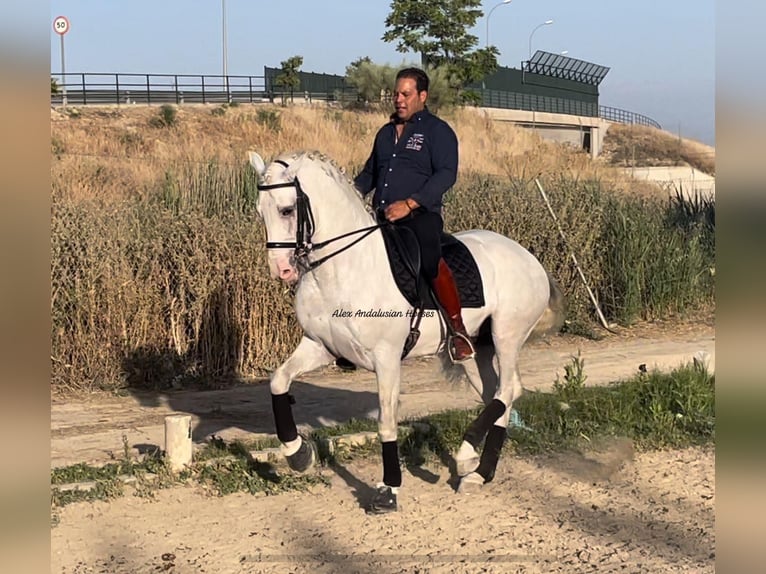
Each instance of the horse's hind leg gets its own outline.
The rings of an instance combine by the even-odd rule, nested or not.
[[[504,332],[501,322],[495,321],[493,325],[493,339],[497,356],[499,375],[499,381],[491,401],[485,402],[486,406],[480,414],[469,426],[464,435],[464,439],[455,458],[458,463],[458,473],[462,478],[461,483],[479,482],[483,484],[492,480],[499,458],[499,454],[506,437],[506,429],[513,401],[521,395],[522,388],[517,366],[518,353],[525,338],[514,334],[512,330]],[[481,457],[475,451],[487,438]]]
[[[485,405],[489,405],[493,400],[498,384],[498,377],[494,347],[491,343],[486,345],[477,345],[475,361],[469,361],[462,364],[470,384],[477,393]],[[479,468],[480,459],[475,446],[465,440],[455,455],[456,468],[458,476],[465,476]]]
[[[288,393],[293,379],[300,374],[330,363],[334,358],[323,345],[304,336],[296,349],[288,359],[274,371],[270,383],[273,411],[278,438],[282,444],[281,449],[291,469],[300,472],[305,472],[314,464],[316,457],[315,447],[308,440],[304,441],[298,433],[292,412],[293,397]]]
[[[507,437],[507,425],[509,421],[512,407],[508,407],[500,418],[496,420],[489,430],[486,437],[480,458],[477,465],[473,471],[461,477],[459,488],[460,493],[469,493],[474,489],[482,486],[487,483],[491,482],[494,477],[496,469],[503,446]]]

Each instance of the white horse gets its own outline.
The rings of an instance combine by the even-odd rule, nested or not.
[[[357,366],[376,372],[379,398],[379,437],[383,444],[384,480],[370,508],[378,513],[396,509],[397,486],[402,481],[395,444],[403,346],[409,334],[411,306],[397,288],[389,266],[386,249],[373,214],[351,182],[333,162],[318,152],[284,153],[267,166],[257,153],[249,152],[250,163],[259,175],[258,211],[266,225],[269,268],[272,276],[295,286],[295,311],[304,335],[295,351],[273,374],[270,382],[276,427],[283,453],[292,469],[303,472],[312,466],[316,457],[314,445],[297,433],[291,410],[290,384],[295,377],[344,357]],[[491,326],[490,353],[481,353],[462,365],[472,386],[484,400],[486,408],[470,426],[455,457],[460,489],[489,482],[493,478],[514,401],[523,391],[517,364],[519,351],[530,334],[558,329],[563,319],[563,296],[538,260],[515,241],[491,231],[473,230],[454,234],[470,250],[481,272],[485,307],[462,310],[468,333],[474,337],[482,325]],[[443,345],[439,315],[422,318],[420,339],[408,355],[412,357],[436,354]],[[362,316],[368,310],[382,310],[388,318]],[[481,457],[476,450],[486,440]]]

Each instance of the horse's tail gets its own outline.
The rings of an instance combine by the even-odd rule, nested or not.
[[[564,295],[558,284],[550,274],[546,272],[548,279],[550,291],[548,305],[542,315],[533,328],[528,339],[538,338],[558,332],[564,324],[566,313],[566,303]]]

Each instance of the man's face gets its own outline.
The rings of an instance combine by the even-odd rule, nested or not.
[[[393,96],[393,100],[397,117],[403,121],[407,121],[416,113],[424,109],[427,96],[427,91],[418,92],[416,86],[416,81],[411,78],[400,78],[397,82]]]

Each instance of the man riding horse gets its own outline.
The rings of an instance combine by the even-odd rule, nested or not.
[[[436,297],[448,316],[452,332],[448,342],[453,361],[461,362],[473,357],[475,352],[462,320],[460,296],[450,269],[442,257],[441,240],[443,221],[441,213],[443,196],[456,181],[458,166],[458,144],[456,135],[447,123],[430,112],[427,107],[429,79],[425,72],[417,68],[406,68],[398,72],[393,97],[395,109],[389,122],[380,129],[376,135],[372,152],[363,169],[353,183],[364,196],[374,189],[373,204],[380,218],[410,229],[417,238],[420,248],[422,273],[430,283]]]

